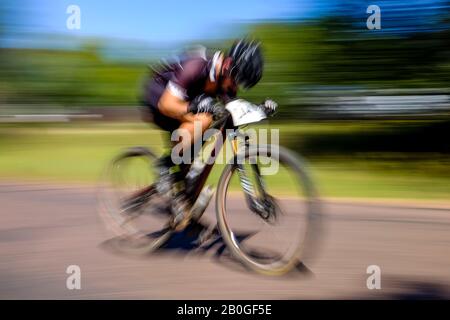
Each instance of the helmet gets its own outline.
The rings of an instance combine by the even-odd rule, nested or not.
[[[241,85],[245,88],[250,88],[258,83],[262,76],[264,62],[259,42],[240,40],[234,43],[229,52],[229,56],[232,60],[230,73],[237,83]]]

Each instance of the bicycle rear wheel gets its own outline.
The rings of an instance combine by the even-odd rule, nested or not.
[[[232,255],[250,269],[262,274],[273,275],[280,275],[288,272],[301,262],[306,247],[312,245],[310,241],[315,230],[313,220],[318,211],[318,202],[315,190],[305,166],[301,160],[288,150],[278,146],[263,145],[247,150],[244,163],[240,166],[235,163],[226,165],[219,181],[216,199],[216,205],[218,225],[224,240]],[[258,210],[252,207],[245,194],[251,194],[251,199],[255,199],[260,205]],[[247,181],[243,183],[242,178],[243,173],[247,176]],[[257,188],[259,180],[262,188]]]
[[[167,226],[170,216],[169,202],[158,194],[154,186],[157,181],[158,175],[152,168],[157,157],[148,148],[136,147],[126,150],[113,159],[104,172],[102,178],[102,183],[98,195],[100,214],[106,224],[118,237],[114,239],[116,248],[129,253],[142,254],[155,250],[165,243],[172,233],[172,229]]]

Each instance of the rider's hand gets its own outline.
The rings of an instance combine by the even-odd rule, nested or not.
[[[263,108],[267,115],[271,115],[274,114],[278,106],[278,104],[274,101],[270,99],[266,99],[261,105],[262,109]]]
[[[218,102],[214,99],[205,95],[200,95],[193,100],[189,106],[189,112],[191,112],[195,114],[198,113],[209,113],[213,115],[213,119],[215,120],[220,119],[223,115],[224,117],[224,109],[221,103]]]
[[[195,98],[192,101],[189,106],[189,112],[191,112],[195,114],[198,113],[213,113],[216,102],[214,99],[205,95],[200,95]]]

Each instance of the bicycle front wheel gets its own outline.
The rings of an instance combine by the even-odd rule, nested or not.
[[[247,150],[245,156],[241,158],[241,164],[235,163],[228,164],[225,168],[219,181],[216,199],[216,205],[218,225],[224,240],[232,255],[250,269],[259,273],[270,275],[280,275],[288,272],[301,262],[307,245],[311,245],[310,240],[313,225],[312,221],[318,209],[318,201],[313,184],[303,161],[288,150],[278,146],[263,145]]]

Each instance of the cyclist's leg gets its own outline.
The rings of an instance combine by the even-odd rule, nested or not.
[[[172,160],[171,154],[172,144],[170,140],[170,137],[173,131],[179,128],[180,122],[174,119],[167,117],[159,112],[158,109],[152,106],[149,106],[150,113],[152,114],[152,123],[156,125],[164,131],[164,136],[163,140],[169,142],[167,147],[171,148],[157,160],[156,166],[160,175],[160,178],[162,186],[160,191],[164,190],[168,191],[170,188],[174,177],[170,176],[170,169],[175,165]]]
[[[175,180],[180,181],[184,180],[186,175],[189,170],[191,164],[191,160],[197,155],[194,152],[198,151],[194,145],[197,141],[201,141],[203,132],[209,127],[212,121],[212,116],[203,112],[202,114],[196,114],[189,118],[193,121],[185,121],[181,123],[178,129],[186,131],[180,135],[182,140],[174,143],[181,143],[181,157],[185,152],[189,152],[189,157],[182,157],[183,162],[177,166],[180,168]],[[172,202],[173,224],[177,230],[183,229],[189,222],[191,218],[189,214],[190,207],[194,204],[194,199],[187,194],[188,190],[186,181],[183,182],[185,186],[179,193],[175,194]],[[191,184],[196,182],[189,180]],[[171,157],[169,161],[173,161]]]
[[[172,134],[177,129],[183,129],[186,138],[181,140],[182,154],[187,151],[191,151],[190,155],[187,159],[192,160],[195,155],[192,149],[195,151],[194,142],[200,140],[203,133],[210,125],[212,122],[212,116],[205,113],[193,115],[194,114],[188,114],[179,119],[172,118],[162,113],[157,107],[152,106],[156,104],[151,104],[150,109],[152,113],[152,119],[154,123],[162,129]],[[173,199],[173,207],[174,221],[175,225],[184,225],[189,221],[189,217],[185,215],[187,206],[192,205],[189,197],[186,197],[184,192],[182,192]],[[161,176],[160,179],[166,177],[170,182],[170,184],[165,184],[171,186],[174,181],[174,176],[169,173],[173,163],[172,159],[170,155],[166,155],[160,162],[163,168],[166,166],[170,169],[165,171],[167,174]],[[179,165],[180,171],[176,176],[175,179],[183,179],[189,169],[191,161],[186,162]],[[157,83],[152,90],[159,94],[162,88],[158,87]]]
[[[202,136],[204,132],[208,129],[212,122],[212,115],[205,113],[199,113],[190,117],[188,121],[182,122],[179,128],[181,130],[185,130],[189,139],[183,140],[181,141],[182,145],[183,151],[184,152],[191,150],[191,159],[197,155],[192,154],[193,145],[195,143],[201,142]]]
[[[183,121],[169,117],[162,113],[158,108],[148,104],[147,108],[151,116],[143,116],[143,119],[148,119],[162,129],[172,135],[175,130],[184,130],[180,132],[181,138],[182,153],[189,151],[190,156],[192,156],[185,160],[191,160],[195,157],[193,145],[194,141],[198,141],[201,140],[202,135],[212,123],[212,117],[209,113],[189,114],[182,118]],[[176,141],[175,144],[180,143],[180,141]],[[186,137],[186,139],[182,138]]]

